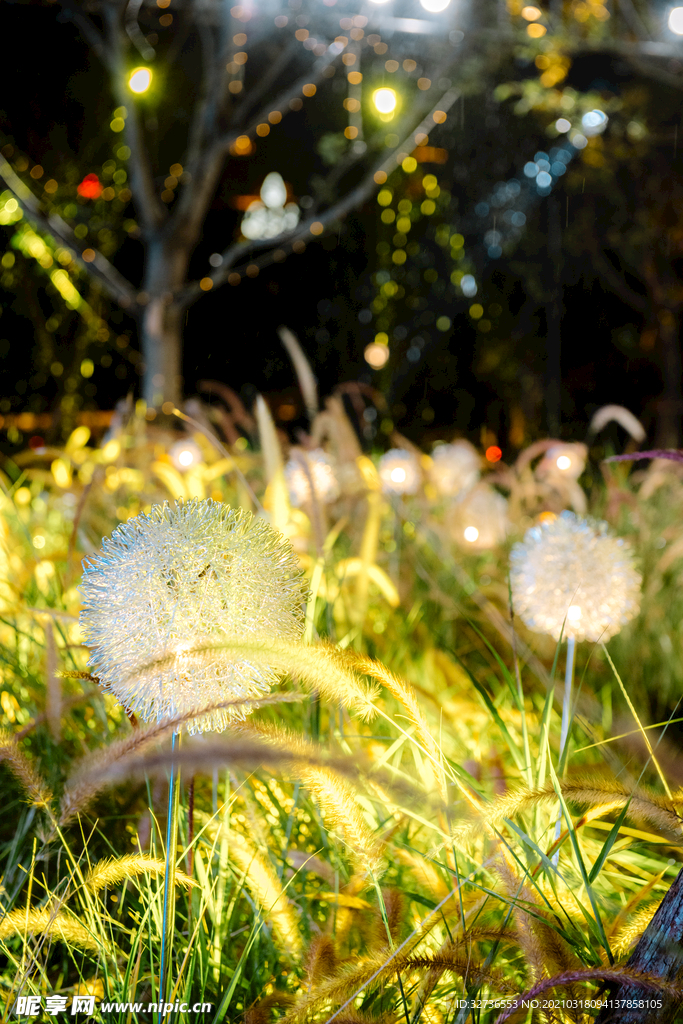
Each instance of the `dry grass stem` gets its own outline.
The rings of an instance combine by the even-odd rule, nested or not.
[[[5,730],[0,730],[0,761],[4,762],[30,798],[30,802],[38,807],[49,808],[52,800],[52,793],[29,759],[20,748],[14,736]]]

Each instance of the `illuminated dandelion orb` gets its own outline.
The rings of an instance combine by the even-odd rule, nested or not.
[[[447,514],[447,522],[452,538],[462,547],[473,550],[487,550],[495,547],[505,540],[509,524],[506,499],[489,485],[481,483],[476,486],[451,506]]]
[[[444,496],[455,497],[471,490],[478,482],[480,474],[480,458],[473,446],[466,441],[462,440],[453,443],[441,445],[434,450],[429,475],[438,492]]]
[[[580,517],[571,512],[566,511],[531,528],[522,542],[515,545],[511,553],[511,584],[515,611],[532,631],[550,634],[558,641],[561,634],[580,640],[603,641],[613,636],[639,612],[641,577],[635,567],[631,550],[626,541],[610,534],[606,523]]]
[[[415,494],[420,484],[420,470],[418,460],[412,452],[402,449],[394,448],[386,452],[379,460],[378,469],[382,489],[385,493],[397,495],[408,494]]]
[[[203,463],[203,457],[202,452],[199,446],[195,441],[190,439],[177,441],[170,448],[168,453],[174,465],[181,473],[195,468]]]
[[[323,449],[318,448],[311,451],[298,450],[294,456],[289,459],[285,467],[285,475],[291,502],[297,508],[311,503],[313,496],[321,503],[330,503],[338,497],[340,492],[334,470],[329,458]]]
[[[264,521],[250,514],[207,499],[153,506],[149,514],[142,513],[119,526],[97,554],[86,560],[81,587],[83,602],[81,625],[90,653],[89,666],[120,703],[143,720],[161,720],[197,710],[225,700],[264,696],[278,678],[277,671],[241,660],[219,646],[232,640],[297,640],[302,636],[305,588],[292,547]],[[243,709],[220,709],[189,721],[189,733],[224,729],[231,719],[245,717]]]
[[[537,475],[541,478],[546,478],[554,482],[558,482],[562,479],[567,480],[577,480],[583,473],[586,465],[587,449],[583,443],[568,443],[561,445],[556,445],[548,449],[537,468]]]

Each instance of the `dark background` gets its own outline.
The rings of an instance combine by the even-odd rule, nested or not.
[[[189,308],[186,324],[184,370],[186,395],[195,393],[198,381],[208,378],[228,383],[249,403],[258,390],[272,397],[275,410],[297,398],[294,374],[275,330],[282,323],[299,336],[325,395],[345,380],[370,383],[386,395],[396,427],[414,440],[428,440],[457,431],[479,440],[483,426],[507,446],[512,403],[524,410],[526,442],[556,427],[550,398],[561,339],[560,433],[564,437],[582,439],[592,411],[610,401],[628,406],[653,433],[665,375],[656,350],[642,342],[651,311],[633,309],[597,271],[584,244],[586,230],[608,237],[619,202],[619,189],[585,171],[581,191],[567,174],[548,199],[540,199],[513,257],[480,262],[478,302],[501,305],[494,338],[479,335],[466,311],[471,302],[455,294],[439,297],[439,311],[447,311],[454,325],[446,335],[432,334],[417,365],[404,358],[410,340],[393,346],[392,362],[380,374],[369,370],[362,353],[376,329],[358,319],[376,293],[378,208],[374,199],[346,219],[339,231],[234,288],[226,285]],[[85,175],[106,160],[100,139],[114,107],[104,73],[75,28],[53,5],[5,2],[2,11],[5,50],[0,72],[0,130],[6,139],[49,170],[71,159]],[[534,117],[519,118],[485,90],[466,99],[458,138],[448,138],[449,164],[437,171],[440,183],[450,186],[464,220],[496,180],[520,175],[522,164],[547,143]],[[1,290],[0,348],[5,411],[49,410],[59,396],[59,382],[35,370],[40,360],[34,339],[36,308],[20,278],[16,287]],[[330,124],[319,104],[287,118],[286,131],[274,133],[249,159],[229,161],[226,186],[253,195],[266,172],[276,167],[297,192],[321,163],[315,145]],[[657,106],[663,127],[651,153],[676,178],[680,162],[671,143],[671,127],[678,120],[679,92],[674,88],[638,81],[632,69],[609,54],[594,53],[575,60],[566,83],[579,91],[596,90],[607,98],[635,85],[649,90],[647,103]],[[199,277],[209,253],[226,244],[238,220],[219,191],[196,262]],[[97,365],[92,381],[97,390],[85,405],[110,408],[138,383],[132,370],[124,379]],[[131,281],[139,282],[141,244],[130,238],[113,259]],[[175,120],[159,127],[159,143],[167,152],[166,164],[182,151]],[[611,174],[622,177],[627,201],[638,207],[638,180],[627,160]],[[135,323],[113,305],[108,318],[116,332],[129,333],[135,347]],[[559,270],[554,270],[549,257],[549,217],[558,220]],[[58,359],[67,360],[71,339],[67,329],[54,339]],[[519,60],[506,69],[512,79],[537,73]],[[647,302],[645,288],[635,273],[626,278],[627,288]],[[618,243],[613,241],[607,256],[623,279]],[[553,301],[560,303],[560,337],[551,322]],[[191,82],[192,46],[188,43],[183,66]],[[49,44],[31,52],[32,42]],[[304,422],[297,415],[287,428]]]

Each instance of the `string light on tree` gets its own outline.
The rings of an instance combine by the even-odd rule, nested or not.
[[[480,457],[475,448],[466,440],[460,440],[450,444],[440,444],[433,452],[429,475],[438,492],[443,496],[456,497],[467,493],[478,483],[481,463]]]
[[[138,67],[131,72],[128,80],[128,84],[131,91],[136,94],[143,94],[149,90],[152,80],[152,73],[150,69],[146,67]]]
[[[668,18],[668,27],[675,35],[683,35],[683,7],[675,7],[670,12]]]
[[[396,110],[397,104],[397,96],[395,90],[384,87],[374,91],[373,96],[373,102],[378,112],[385,115],[391,114]]]

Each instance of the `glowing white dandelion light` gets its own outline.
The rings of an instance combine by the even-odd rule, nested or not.
[[[318,448],[311,451],[298,450],[288,461],[285,467],[285,474],[291,502],[297,508],[311,503],[314,495],[318,501],[326,504],[333,501],[339,496],[340,490],[331,461],[323,449]]]
[[[382,488],[385,493],[398,495],[416,493],[420,483],[420,470],[418,460],[412,452],[402,449],[394,448],[386,452],[379,460],[378,470]]]
[[[630,547],[625,541],[610,534],[606,523],[582,518],[566,510],[552,520],[530,529],[522,542],[515,545],[511,554],[511,585],[515,611],[532,631],[551,634],[557,641],[562,633],[577,640],[605,641],[614,635],[639,612],[641,577],[635,567]]]
[[[81,586],[83,598],[81,625],[90,653],[89,665],[102,683],[129,710],[144,720],[172,717],[233,698],[259,697],[267,692],[278,677],[276,671],[239,661],[220,645],[236,639],[265,640],[273,639],[296,640],[302,635],[305,588],[292,547],[264,521],[209,499],[154,506],[149,514],[142,513],[118,527],[97,554],[87,560]],[[188,723],[189,732],[220,730],[241,713],[217,710]]]
[[[445,496],[455,497],[471,490],[479,482],[481,459],[473,446],[467,441],[461,440],[450,444],[441,445],[434,450],[429,475],[439,493]]]
[[[195,441],[189,439],[176,442],[170,448],[168,453],[176,469],[182,472],[195,468],[203,462],[203,457],[202,452],[199,446]]]
[[[447,514],[447,523],[453,538],[459,545],[476,550],[486,550],[497,546],[505,540],[509,524],[507,512],[507,502],[504,497],[487,484],[480,483],[452,505]]]

